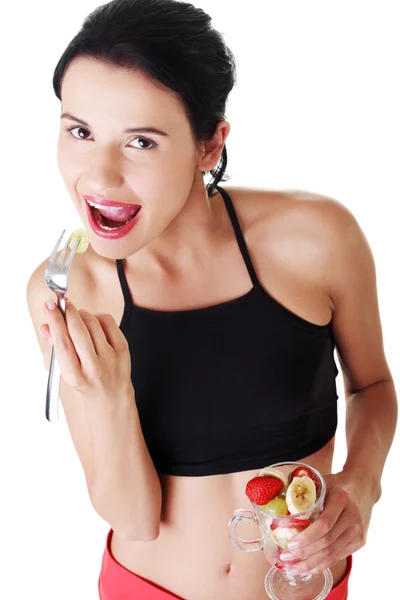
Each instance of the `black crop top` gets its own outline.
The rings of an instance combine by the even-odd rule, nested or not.
[[[299,460],[319,450],[334,436],[337,425],[336,363],[333,356],[334,346],[331,323],[320,325],[309,322],[284,307],[263,289],[254,270],[231,199],[227,191],[218,186],[231,220],[238,244],[253,284],[252,290],[240,297],[204,308],[175,311],[152,310],[133,304],[124,271],[123,261],[118,259],[116,263],[125,303],[120,329],[128,340],[132,363],[131,376],[143,434],[156,469],[159,473],[182,476],[202,476],[228,473],[261,468],[275,462]]]

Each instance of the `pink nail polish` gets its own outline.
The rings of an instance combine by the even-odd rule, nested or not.
[[[280,557],[282,561],[290,561],[294,559],[294,557],[290,552],[286,552],[286,551],[282,553],[281,553]]]
[[[43,337],[47,340],[49,339],[49,337],[45,331],[45,330],[42,329],[43,326],[42,325],[39,329],[40,332]]]
[[[45,303],[47,308],[50,310],[54,310],[56,307],[56,305],[52,298],[48,298]]]

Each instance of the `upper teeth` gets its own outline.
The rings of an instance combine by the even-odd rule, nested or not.
[[[113,207],[101,205],[98,205],[88,200],[87,201],[89,205],[98,209],[105,209],[113,211],[114,210],[120,210],[124,208],[123,206],[118,207],[114,206]]]

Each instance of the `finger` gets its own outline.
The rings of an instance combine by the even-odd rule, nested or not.
[[[72,374],[72,377],[77,377],[80,372],[80,361],[69,333],[65,319],[58,306],[52,299],[48,299],[52,301],[48,306],[48,301],[44,304],[44,308],[55,353],[62,375]]]
[[[287,570],[288,576],[296,576],[311,573],[315,574],[333,566],[335,564],[344,558],[348,556],[348,546],[353,543],[355,538],[351,536],[350,530],[346,529],[337,539],[333,544],[322,550],[311,555],[305,560],[298,562]]]
[[[359,549],[365,544],[360,541],[357,536],[347,544],[342,551],[341,556],[336,562],[345,558],[352,554]],[[315,575],[327,568],[334,566],[332,565],[324,566],[324,563],[321,563],[319,566],[311,570],[309,574]]]
[[[94,344],[90,333],[83,319],[74,304],[70,300],[66,300],[66,308],[65,319],[69,334],[73,343],[80,361],[83,364],[97,363],[98,358]]]
[[[359,542],[353,540],[345,546],[339,554],[337,559],[333,562],[327,560],[323,561],[316,567],[308,572],[312,575],[315,575],[323,571],[328,568],[332,568],[335,564],[357,551],[361,546]]]
[[[346,490],[342,489],[334,489],[327,498],[323,512],[315,521],[288,543],[289,551],[296,547],[296,548],[306,546],[311,544],[327,534],[332,529],[344,510],[348,501],[348,494]]]
[[[51,338],[50,330],[47,324],[43,324],[39,327],[39,331],[42,336],[45,340],[50,340]]]
[[[337,509],[330,512],[324,510],[323,514],[303,531],[290,540],[288,544],[288,550],[291,552],[300,548],[307,548],[306,553],[309,554],[308,547],[314,544],[329,534],[333,529],[339,519],[342,515],[343,511],[338,512]]]
[[[104,356],[108,352],[112,351],[112,349],[103,330],[102,324],[98,318],[98,316],[93,314],[86,310],[82,309],[78,311],[82,319],[90,334],[95,351],[98,357]]]
[[[96,316],[100,322],[103,328],[104,333],[109,343],[113,348],[117,352],[125,351],[129,350],[129,346],[127,341],[124,335],[120,329],[112,315],[102,313],[104,314],[97,314]]]
[[[298,536],[295,536],[288,545],[288,550],[283,552],[280,556],[282,561],[302,560],[315,553],[329,546],[336,541],[343,532],[348,528],[351,523],[350,517],[345,509],[340,515],[338,519],[332,528],[325,534],[314,542],[310,544],[296,548],[294,544]]]

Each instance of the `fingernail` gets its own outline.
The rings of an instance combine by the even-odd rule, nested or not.
[[[281,552],[280,558],[284,561],[289,561],[294,559],[295,557],[289,552],[283,552],[282,554]]]
[[[50,310],[54,310],[56,307],[56,305],[53,299],[49,298],[50,299],[47,299],[45,303],[47,308]]]
[[[298,568],[294,567],[287,571],[287,574],[292,577],[296,577],[296,576],[300,575],[300,572]]]
[[[290,549],[294,549],[299,547],[300,545],[299,541],[297,540],[293,540],[288,542],[288,548]]]
[[[42,329],[43,326],[42,325],[39,329],[40,332],[43,337],[47,340],[49,339],[49,337],[45,331],[45,330]]]

